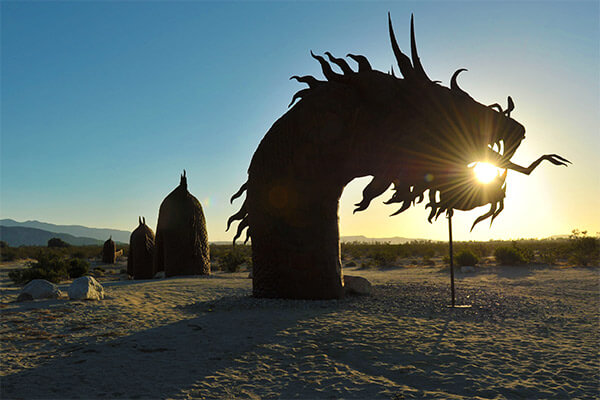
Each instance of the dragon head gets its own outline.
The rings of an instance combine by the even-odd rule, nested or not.
[[[336,102],[352,102],[354,112],[347,127],[347,143],[337,147],[354,150],[352,157],[346,157],[345,167],[352,171],[351,177],[373,175],[373,180],[363,189],[363,197],[354,212],[366,209],[374,198],[382,194],[393,184],[393,197],[385,203],[402,203],[401,207],[393,216],[408,209],[410,205],[423,200],[425,191],[429,190],[429,202],[433,215],[440,216],[440,210],[467,210],[490,203],[491,209],[487,216],[496,216],[503,208],[506,174],[502,179],[486,186],[476,181],[469,166],[476,162],[487,162],[499,168],[509,169],[528,174],[544,159],[556,165],[567,165],[569,161],[555,154],[542,156],[527,168],[512,163],[511,159],[525,137],[525,128],[510,116],[515,106],[510,95],[505,110],[499,104],[485,105],[476,101],[458,85],[457,78],[465,69],[458,69],[450,78],[450,88],[428,78],[419,58],[414,31],[414,21],[411,15],[411,58],[401,51],[395,37],[390,15],[388,14],[389,33],[392,47],[402,78],[396,76],[392,67],[389,73],[373,70],[365,56],[351,54],[346,55],[358,64],[358,71],[353,71],[344,59],[337,58],[325,51],[330,63],[321,56],[310,53],[320,64],[326,81],[321,81],[311,76],[292,77],[300,82],[308,84],[309,88],[298,91],[293,97],[290,107],[299,99],[318,99],[328,88],[339,96],[327,102],[317,101],[319,105],[327,104],[335,111]],[[336,65],[343,73],[334,72],[331,65]]]
[[[491,215],[495,218],[503,208],[506,174],[487,185],[477,182],[470,166],[475,162],[486,162],[505,169],[525,136],[525,127],[509,116],[514,109],[514,102],[509,95],[506,110],[498,104],[484,105],[474,99],[458,85],[457,78],[465,69],[458,69],[450,78],[450,87],[445,87],[428,77],[419,59],[414,32],[414,22],[411,16],[411,58],[403,53],[397,43],[389,14],[388,13],[389,33],[392,47],[402,78],[396,77],[392,70],[388,85],[396,88],[387,93],[381,90],[392,105],[384,126],[390,127],[388,131],[396,144],[387,151],[389,158],[383,158],[385,166],[375,174],[372,182],[364,189],[362,202],[358,203],[355,211],[365,210],[372,199],[385,191],[390,183],[394,184],[394,195],[385,204],[402,203],[401,207],[393,216],[408,209],[410,205],[423,200],[425,191],[429,190],[429,205],[432,209],[429,220],[445,211],[454,209],[467,210],[490,203],[494,211]],[[401,151],[401,157],[391,153],[399,149],[410,149]],[[387,153],[379,149],[378,154]]]

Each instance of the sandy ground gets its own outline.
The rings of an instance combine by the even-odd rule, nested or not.
[[[599,353],[600,281],[599,268],[484,267],[471,274],[457,273],[458,303],[472,305],[471,309],[449,309],[449,272],[438,267],[423,267],[370,270],[345,269],[346,274],[364,276],[375,285],[372,297],[351,297],[338,301],[299,301],[256,299],[250,297],[251,283],[246,273],[218,273],[208,278],[188,277],[149,281],[103,281],[108,298],[100,302],[59,300],[13,303],[19,289],[10,286],[5,273],[15,265],[4,265],[0,270],[1,398],[110,399],[201,398],[382,399],[441,398],[529,399],[534,398],[600,398],[600,357]]]

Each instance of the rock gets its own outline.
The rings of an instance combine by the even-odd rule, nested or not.
[[[31,294],[24,292],[22,293],[20,293],[16,300],[18,302],[28,301],[32,301],[33,300],[33,296]]]
[[[365,278],[356,276],[344,275],[343,279],[344,281],[344,285],[345,293],[351,295],[370,295],[372,286],[370,282]]]
[[[57,286],[46,280],[40,279],[34,279],[27,284],[22,290],[17,299],[17,301],[25,301],[37,299],[55,299],[61,297],[62,293]]]
[[[475,272],[475,267],[471,266],[462,266],[460,269],[461,272],[464,273],[470,273]]]
[[[165,277],[165,271],[161,271],[157,272],[154,276],[154,279],[164,279]]]
[[[68,289],[68,295],[71,300],[100,300],[104,298],[104,290],[101,284],[96,281],[93,277],[88,276],[84,276],[74,280]]]

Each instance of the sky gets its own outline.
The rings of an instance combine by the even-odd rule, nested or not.
[[[600,232],[600,99],[600,10],[598,1],[458,2],[447,1],[401,2],[260,2],[72,1],[21,2],[1,1],[1,61],[0,218],[134,230],[140,214],[155,228],[161,201],[177,185],[183,168],[187,171],[189,191],[200,200],[206,216],[210,241],[231,240],[235,231],[225,232],[227,218],[237,211],[242,202],[229,204],[229,198],[247,178],[247,169],[257,145],[273,123],[288,110],[289,100],[303,85],[288,79],[293,75],[322,76],[318,63],[310,57],[310,49],[319,54],[328,51],[339,57],[351,52],[366,55],[374,68],[386,72],[395,63],[387,32],[387,13],[391,11],[399,46],[409,52],[409,20],[413,12],[419,55],[428,76],[447,85],[455,69],[468,68],[460,77],[461,87],[483,104],[505,103],[509,94],[516,103],[511,116],[527,128],[526,138],[512,160],[526,166],[542,154],[557,153],[573,162],[567,169],[544,162],[529,177],[509,170],[505,208],[491,227],[484,221],[468,232],[474,219],[488,210],[487,206],[467,212],[456,212],[453,220],[454,240],[539,238],[568,233],[573,229]],[[397,208],[382,204],[392,193],[376,198],[365,212],[351,213],[370,177],[353,180],[344,190],[339,209],[341,235],[363,235],[376,238],[397,236],[436,240],[447,240],[447,224],[444,218],[428,224],[425,202],[397,216],[389,217]]]

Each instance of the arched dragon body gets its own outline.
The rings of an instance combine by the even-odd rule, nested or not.
[[[358,71],[353,70],[344,60],[325,53],[329,60],[311,53],[321,66],[326,80],[321,81],[311,76],[291,77],[310,86],[294,95],[290,110],[274,123],[257,148],[248,171],[248,180],[233,197],[232,201],[246,191],[246,198],[239,212],[229,219],[228,228],[233,221],[240,220],[234,242],[247,227],[247,237],[252,237],[253,271],[253,294],[258,297],[323,299],[343,297],[339,248],[338,213],[339,199],[346,184],[357,177],[371,175],[374,179],[364,188],[362,200],[355,211],[365,210],[372,200],[393,185],[394,194],[387,203],[401,203],[399,214],[429,194],[430,219],[452,209],[467,210],[490,203],[492,209],[474,222],[490,217],[495,218],[502,209],[505,192],[505,174],[485,187],[475,181],[469,165],[476,161],[489,161],[501,167],[529,174],[543,159],[562,166],[568,161],[557,155],[544,155],[526,169],[509,161],[524,138],[525,128],[509,116],[514,106],[511,98],[505,111],[499,105],[485,106],[460,89],[456,81],[460,69],[452,76],[450,89],[428,78],[419,60],[411,18],[411,59],[400,50],[389,19],[389,32],[393,50],[403,79],[373,69],[364,56],[348,54],[358,65]],[[337,66],[342,73],[333,72],[332,65]]]

